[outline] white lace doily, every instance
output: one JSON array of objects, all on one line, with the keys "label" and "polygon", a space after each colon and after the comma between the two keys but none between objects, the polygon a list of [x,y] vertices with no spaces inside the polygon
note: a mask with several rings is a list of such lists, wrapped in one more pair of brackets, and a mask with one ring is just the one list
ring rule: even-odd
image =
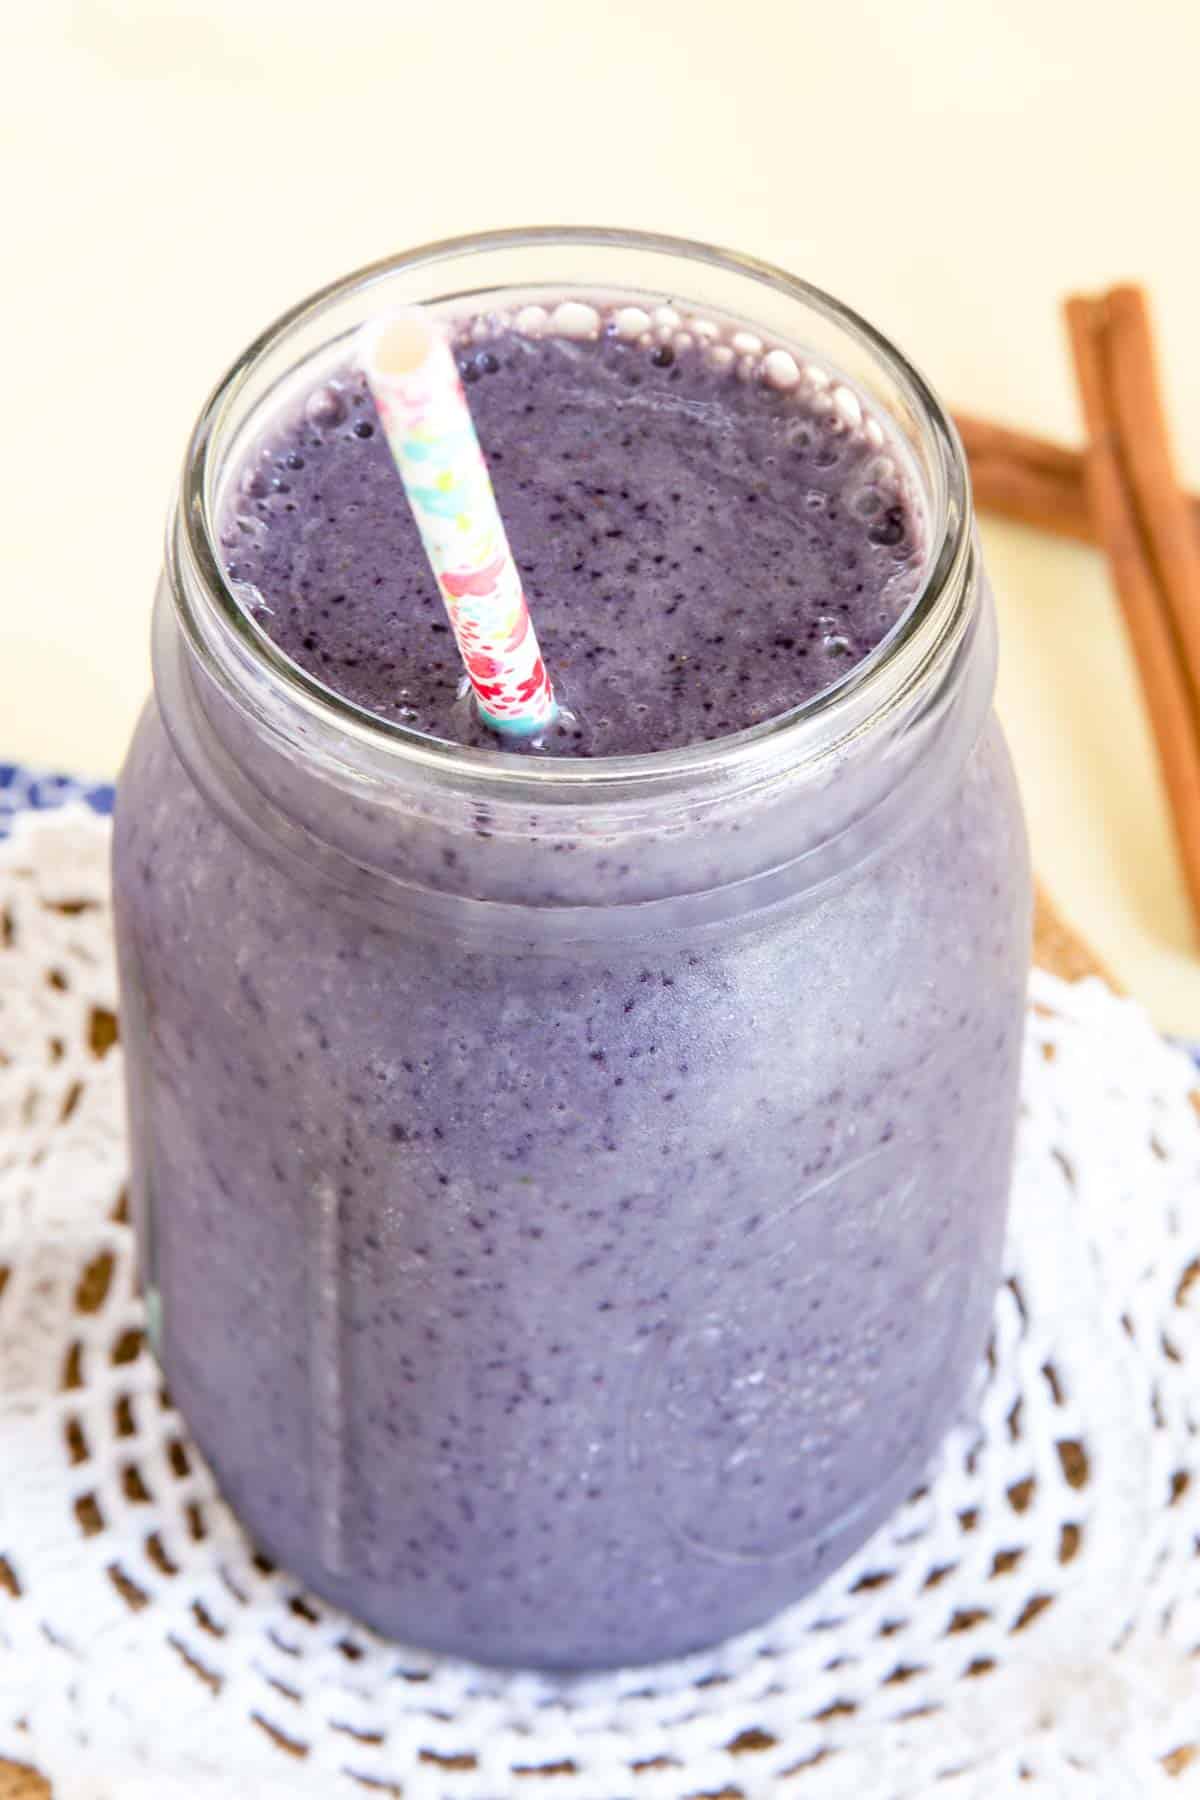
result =
[{"label": "white lace doily", "polygon": [[146,1347],[122,1192],[124,1165],[104,824],[72,808],[20,822],[0,861],[0,1754],[41,1767],[59,1800],[367,1800],[378,1790],[410,1800],[675,1800],[699,1794],[866,1800],[1175,1796],[1200,1793],[1200,1149],[1190,1095],[1196,1071],[1154,1033],[1141,1012],[1094,981],[1070,987],[1040,972],[1034,979],[1007,1282],[999,1297],[976,1425],[952,1436],[923,1490],[822,1590],[757,1632],[676,1665],[570,1681],[485,1671],[381,1642],[254,1557],[170,1405]]}]

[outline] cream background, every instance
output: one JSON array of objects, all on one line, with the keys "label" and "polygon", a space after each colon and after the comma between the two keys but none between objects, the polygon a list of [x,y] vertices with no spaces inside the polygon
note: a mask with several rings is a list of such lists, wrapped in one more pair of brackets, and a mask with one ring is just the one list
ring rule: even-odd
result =
[{"label": "cream background", "polygon": [[[952,403],[1070,437],[1078,428],[1056,303],[1064,290],[1134,274],[1153,286],[1182,462],[1200,485],[1200,260],[1195,237],[1200,10],[1192,0],[1146,0],[1134,11],[1069,0],[603,0],[591,6],[534,0],[442,6],[361,0],[40,0],[1,10],[0,318],[8,361],[0,383],[0,754],[103,775],[115,770],[147,682],[147,617],[168,493],[191,419],[211,381],[255,330],[306,290],[390,249],[486,225],[557,221],[625,223],[711,238],[780,262],[850,300],[905,346]],[[1200,975],[1147,732],[1104,570],[1094,554],[988,522],[985,545],[1002,612],[1001,706],[1022,779],[1039,870],[1068,914],[1165,1026],[1200,1034]]]}]

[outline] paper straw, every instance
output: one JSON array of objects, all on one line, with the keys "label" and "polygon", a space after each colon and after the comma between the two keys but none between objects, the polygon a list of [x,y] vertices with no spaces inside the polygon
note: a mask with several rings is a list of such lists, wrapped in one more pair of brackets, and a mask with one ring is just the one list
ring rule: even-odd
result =
[{"label": "paper straw", "polygon": [[546,730],[558,711],[449,342],[432,317],[415,308],[394,312],[368,326],[360,339],[359,355],[484,723],[501,734],[528,737]]}]

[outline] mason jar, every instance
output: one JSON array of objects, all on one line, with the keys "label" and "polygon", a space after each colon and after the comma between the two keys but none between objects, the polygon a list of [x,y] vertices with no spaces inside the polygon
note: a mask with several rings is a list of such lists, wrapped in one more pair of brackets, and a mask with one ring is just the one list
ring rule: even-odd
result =
[{"label": "mason jar", "polygon": [[[848,309],[786,273],[711,248],[629,233],[563,230],[489,234],[397,256],[333,285],[281,319],[242,355],[203,410],[188,449],[154,618],[154,684],[118,788],[115,881],[135,1206],[152,1337],[177,1405],[256,1544],[328,1598],[392,1636],[487,1662],[578,1668],[662,1659],[749,1626],[809,1589],[859,1545],[917,1482],[962,1402],[985,1344],[1005,1228],[1028,951],[1030,884],[1022,817],[992,703],[996,641],[962,453],[942,406],[902,355]],[[815,353],[850,376],[897,429],[928,516],[928,562],[918,596],[890,637],[832,688],[767,724],[685,749],[598,761],[464,749],[359,710],[305,673],[266,638],[223,579],[217,520],[240,455],[288,386],[342,360],[363,321],[400,301],[475,308],[573,291],[685,300]]]}]

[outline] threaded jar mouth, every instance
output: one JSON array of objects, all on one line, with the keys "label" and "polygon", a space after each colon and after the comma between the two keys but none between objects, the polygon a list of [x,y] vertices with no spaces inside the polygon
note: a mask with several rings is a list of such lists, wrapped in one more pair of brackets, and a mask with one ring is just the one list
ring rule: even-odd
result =
[{"label": "threaded jar mouth", "polygon": [[[726,793],[816,765],[917,697],[949,665],[968,625],[974,587],[970,491],[965,459],[947,412],[923,377],[886,338],[842,303],[782,269],[714,246],[655,234],[594,227],[538,227],[479,234],[440,241],[369,265],[319,291],[277,319],[239,357],[208,397],[190,440],[167,542],[172,602],[191,650],[228,699],[301,751],[323,742],[354,746],[378,780],[420,778],[482,798],[536,800],[539,805],[607,806],[716,784]],[[224,574],[218,536],[218,492],[237,433],[292,368],[315,350],[349,338],[368,317],[399,301],[468,302],[475,308],[517,288],[643,291],[710,303],[689,293],[689,278],[720,290],[715,305],[804,348],[810,345],[862,385],[909,443],[923,487],[929,545],[920,587],[889,635],[837,682],[779,715],[730,735],[670,750],[595,759],[471,749],[436,739],[375,714],[336,693],[292,661],[244,610]]]}]

